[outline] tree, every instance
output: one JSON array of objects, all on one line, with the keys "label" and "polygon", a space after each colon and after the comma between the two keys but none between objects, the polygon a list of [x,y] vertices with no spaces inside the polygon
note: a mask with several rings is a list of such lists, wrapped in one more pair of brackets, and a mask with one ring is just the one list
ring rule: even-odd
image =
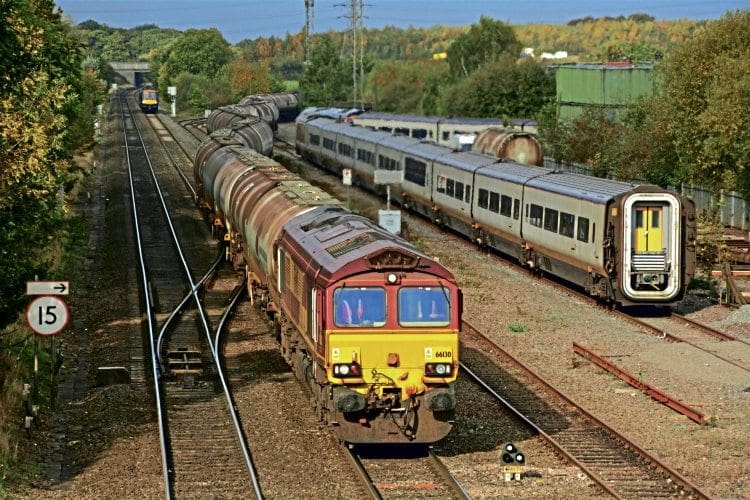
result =
[{"label": "tree", "polygon": [[736,189],[750,195],[750,68],[750,10],[726,13],[720,20],[706,24],[706,29],[686,41],[667,55],[657,69],[660,92],[645,104],[649,117],[642,122],[647,128],[642,131],[644,135],[653,134],[664,138],[663,148],[670,149],[660,153],[675,160],[673,169],[682,175],[677,180],[703,184],[716,189]]},{"label": "tree", "polygon": [[486,64],[497,61],[501,56],[509,54],[516,56],[520,53],[521,47],[511,27],[500,21],[496,21],[486,16],[481,16],[479,24],[471,26],[468,32],[457,37],[447,50],[447,60],[450,67],[450,73],[456,79],[468,77],[470,73]]},{"label": "tree", "polygon": [[517,62],[515,57],[506,54],[493,63],[485,65],[471,74],[468,78],[456,84],[446,91],[443,97],[443,108],[447,115],[478,117],[515,118],[533,118],[555,95],[555,86],[554,79],[544,67],[529,58]]},{"label": "tree", "polygon": [[306,67],[299,85],[303,105],[308,106],[318,105],[323,106],[329,106],[335,103],[349,100],[349,94],[352,87],[351,65],[349,61],[340,59],[336,45],[331,34],[327,34],[316,38],[315,45],[311,58],[310,64]]}]

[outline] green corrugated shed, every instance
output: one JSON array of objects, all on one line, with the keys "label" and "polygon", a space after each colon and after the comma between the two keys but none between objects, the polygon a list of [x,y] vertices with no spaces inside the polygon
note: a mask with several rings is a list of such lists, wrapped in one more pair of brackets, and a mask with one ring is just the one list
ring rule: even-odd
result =
[{"label": "green corrugated shed", "polygon": [[556,67],[556,75],[558,115],[561,119],[567,119],[580,115],[586,107],[603,107],[617,112],[622,106],[634,102],[637,97],[644,94],[650,94],[652,90],[652,67],[617,63],[615,64],[588,64],[562,65]]}]

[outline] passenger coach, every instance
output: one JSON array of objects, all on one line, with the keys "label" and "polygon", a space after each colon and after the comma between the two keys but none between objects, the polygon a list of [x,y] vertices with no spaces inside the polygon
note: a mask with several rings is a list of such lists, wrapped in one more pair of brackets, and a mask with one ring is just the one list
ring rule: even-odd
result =
[{"label": "passenger coach", "polygon": [[626,304],[669,304],[680,299],[694,273],[696,225],[694,203],[654,185],[641,185],[592,177],[506,161],[471,152],[459,152],[430,142],[351,125],[333,119],[307,114],[297,120],[297,150],[301,155],[335,173],[340,173],[342,168],[352,168],[354,183],[369,189],[384,191],[372,183],[376,169],[403,171],[403,183],[391,191],[393,198],[405,208],[429,217],[433,222],[461,233],[477,243],[517,257],[523,265],[540,272],[544,271],[584,287],[588,293],[607,302]]}]

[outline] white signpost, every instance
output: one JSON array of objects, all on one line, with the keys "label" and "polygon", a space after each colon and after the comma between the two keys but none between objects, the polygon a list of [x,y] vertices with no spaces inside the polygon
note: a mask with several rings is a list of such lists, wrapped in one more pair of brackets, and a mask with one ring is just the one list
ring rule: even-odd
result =
[{"label": "white signpost", "polygon": [[28,281],[26,284],[26,295],[69,295],[69,281]]},{"label": "white signpost", "polygon": [[402,184],[404,177],[404,170],[381,170],[379,169],[374,171],[374,180],[375,184],[386,184],[387,199],[386,210],[379,209],[379,225],[394,234],[399,234],[401,227],[401,214],[400,210],[390,210],[390,184]]},{"label": "white signpost", "polygon": [[343,185],[350,186],[352,185],[352,170],[348,168],[344,168],[343,170],[342,168],[342,181]]}]

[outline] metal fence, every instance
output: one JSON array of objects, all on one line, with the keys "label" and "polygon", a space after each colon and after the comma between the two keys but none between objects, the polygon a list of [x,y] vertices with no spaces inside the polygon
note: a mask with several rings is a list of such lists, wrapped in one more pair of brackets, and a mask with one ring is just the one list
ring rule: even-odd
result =
[{"label": "metal fence", "polygon": [[[670,191],[677,192],[693,200],[698,213],[717,213],[721,224],[725,226],[750,231],[750,202],[737,192],[721,192],[718,198],[710,191],[702,187],[683,184],[680,188],[668,187]],[[551,158],[545,156],[544,163],[545,167],[586,175],[591,175],[591,168],[585,165],[558,162]],[[632,182],[646,182],[635,178]],[[615,177],[607,176],[613,179]]]}]

